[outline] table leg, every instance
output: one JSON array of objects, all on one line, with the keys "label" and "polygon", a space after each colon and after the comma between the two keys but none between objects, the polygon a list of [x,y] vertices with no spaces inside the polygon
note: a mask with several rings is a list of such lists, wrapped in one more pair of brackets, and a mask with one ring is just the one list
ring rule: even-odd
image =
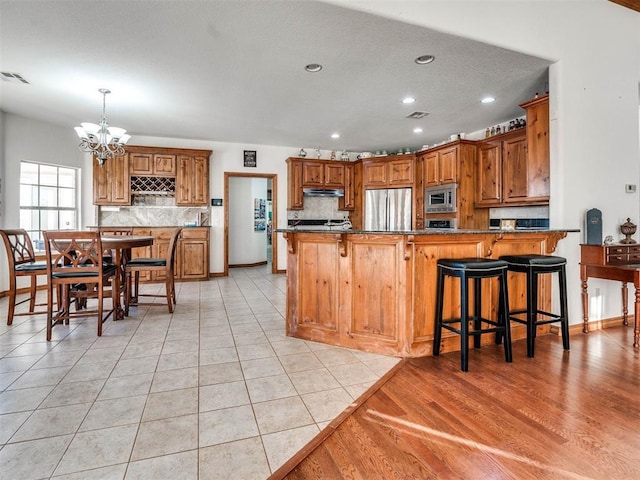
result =
[{"label": "table leg", "polygon": [[589,333],[589,328],[588,323],[589,323],[588,300],[588,286],[587,282],[588,278],[585,265],[581,265],[581,272],[580,270],[582,289],[582,294],[583,316],[583,333]]},{"label": "table leg", "polygon": [[628,327],[628,293],[627,284],[626,282],[622,282],[622,293],[623,315],[623,324]]},{"label": "table leg", "polygon": [[639,348],[640,344],[640,270],[636,270],[634,273],[635,300],[634,311],[634,335],[633,348]]},{"label": "table leg", "polygon": [[117,303],[114,318],[116,320],[123,319],[127,313],[122,307],[121,300],[122,288],[125,284],[125,276],[124,267],[130,255],[130,249],[123,249],[117,248],[115,251],[115,261],[118,271],[118,279],[114,288],[118,288]]}]

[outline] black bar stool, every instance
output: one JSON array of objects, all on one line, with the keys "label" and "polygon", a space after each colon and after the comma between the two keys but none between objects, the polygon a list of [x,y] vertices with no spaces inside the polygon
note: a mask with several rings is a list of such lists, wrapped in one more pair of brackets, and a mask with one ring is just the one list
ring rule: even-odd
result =
[{"label": "black bar stool", "polygon": [[[474,348],[481,348],[481,335],[485,333],[496,332],[496,344],[500,343],[504,337],[505,358],[508,363],[512,361],[510,326],[508,316],[507,261],[482,258],[462,258],[460,259],[440,259],[437,263],[437,280],[436,303],[435,332],[433,344],[433,355],[438,356],[440,350],[442,327],[460,335],[461,365],[461,371],[468,371],[468,364],[469,336],[474,336]],[[495,321],[482,317],[482,295],[481,284],[482,278],[499,277],[499,300],[498,317]],[[444,286],[446,276],[460,278],[460,288],[461,310],[459,318],[443,319],[443,308]],[[469,293],[468,283],[470,279],[474,279],[474,316],[469,315]],[[473,328],[469,329],[469,322],[473,322]],[[460,324],[458,329],[451,324]],[[483,323],[490,325],[483,327]]]},{"label": "black bar stool", "polygon": [[[558,256],[542,255],[530,254],[532,255],[511,255],[501,256],[500,259],[507,262],[509,271],[526,273],[526,309],[519,309],[509,310],[509,320],[527,325],[527,356],[534,358],[534,348],[537,326],[551,323],[560,322],[564,350],[569,350],[569,330],[567,312],[566,259]],[[550,274],[558,273],[560,304],[560,314],[553,313],[544,311],[538,308],[538,278],[540,274]],[[526,314],[525,320],[514,315],[521,315]]]}]

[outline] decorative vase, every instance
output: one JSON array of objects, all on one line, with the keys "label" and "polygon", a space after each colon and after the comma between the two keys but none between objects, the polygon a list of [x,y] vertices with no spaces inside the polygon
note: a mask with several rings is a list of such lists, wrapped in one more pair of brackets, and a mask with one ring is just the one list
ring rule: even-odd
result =
[{"label": "decorative vase", "polygon": [[621,225],[620,228],[621,233],[625,235],[625,238],[620,242],[623,244],[635,244],[636,240],[632,239],[631,236],[636,233],[637,226],[635,224],[631,223],[630,218],[627,218],[627,222]]}]

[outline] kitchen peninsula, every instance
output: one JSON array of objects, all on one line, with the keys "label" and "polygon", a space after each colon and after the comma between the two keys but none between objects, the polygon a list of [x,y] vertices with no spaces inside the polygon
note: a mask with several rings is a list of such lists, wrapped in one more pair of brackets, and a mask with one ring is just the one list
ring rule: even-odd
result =
[{"label": "kitchen peninsula", "polygon": [[[276,230],[283,233],[288,243],[286,332],[289,336],[371,352],[403,357],[431,356],[434,327],[436,263],[439,258],[483,257],[494,258],[509,254],[551,254],[561,239],[574,230],[523,230],[519,231],[430,229],[401,232],[387,232],[356,230],[334,230],[324,231],[289,228]],[[525,276],[509,273],[509,295],[512,308],[524,308],[526,301]],[[483,315],[495,316],[497,307],[497,283],[492,279],[484,289]],[[540,278],[539,306],[548,311],[551,307],[552,278]],[[453,316],[460,306],[459,289],[448,289],[445,298],[445,315]],[[441,352],[459,350],[459,336],[444,334]],[[512,325],[513,339],[526,338],[525,326]],[[539,333],[548,331],[548,327],[539,327]],[[486,335],[482,342],[492,341]]]}]

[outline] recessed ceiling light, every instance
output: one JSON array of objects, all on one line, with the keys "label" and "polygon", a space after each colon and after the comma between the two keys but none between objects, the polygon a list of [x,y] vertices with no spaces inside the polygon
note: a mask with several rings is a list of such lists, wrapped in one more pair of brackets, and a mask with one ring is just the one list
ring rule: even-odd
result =
[{"label": "recessed ceiling light", "polygon": [[402,101],[403,104],[411,104],[415,102],[416,100],[415,98],[411,97],[408,96],[408,97],[403,98]]},{"label": "recessed ceiling light", "polygon": [[415,59],[415,63],[422,65],[424,64],[428,64],[434,61],[435,57],[432,55],[424,55],[420,56]]},{"label": "recessed ceiling light", "polygon": [[340,134],[338,133],[332,133],[331,136],[332,139],[336,139],[340,138]]},{"label": "recessed ceiling light", "polygon": [[491,103],[495,101],[495,98],[490,96],[488,96],[481,99],[481,103],[486,104]]},{"label": "recessed ceiling light", "polygon": [[318,72],[323,69],[322,65],[316,63],[312,63],[305,66],[305,70],[313,73]]},{"label": "recessed ceiling light", "polygon": [[413,129],[413,132],[416,133],[422,133],[423,131],[424,130],[420,127],[417,127]]}]

